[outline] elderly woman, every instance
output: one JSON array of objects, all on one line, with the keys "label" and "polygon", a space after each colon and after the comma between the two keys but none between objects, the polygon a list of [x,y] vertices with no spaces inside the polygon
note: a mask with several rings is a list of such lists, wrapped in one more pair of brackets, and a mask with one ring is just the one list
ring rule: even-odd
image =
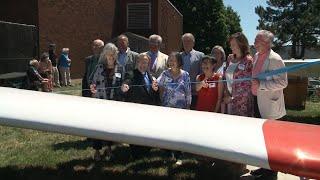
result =
[{"label": "elderly woman", "polygon": [[[151,60],[149,56],[147,54],[143,53],[138,55],[137,67],[133,72],[133,77],[130,77],[132,78],[126,80],[126,82],[122,85],[121,89],[125,94],[126,92],[126,100],[130,102],[145,104],[154,105],[159,105],[160,101],[157,82],[154,78],[148,71],[149,65]],[[132,88],[131,85],[135,85]]]},{"label": "elderly woman", "polygon": [[[121,90],[125,93],[126,101],[137,103],[153,105],[160,105],[160,100],[157,82],[151,75],[148,71],[149,66],[151,59],[147,54],[143,53],[138,55],[138,58],[136,68],[133,72],[133,76],[126,80],[126,81],[122,86]],[[134,145],[130,145],[131,152],[134,158],[138,158],[144,155],[149,152],[149,148],[141,146]]]},{"label": "elderly woman", "polygon": [[218,73],[223,75],[226,68],[226,61],[225,63],[226,57],[225,52],[222,46],[217,45],[212,48],[211,55],[215,58],[217,62],[215,67],[214,72]]},{"label": "elderly woman", "polygon": [[189,109],[191,104],[191,98],[192,100],[191,91],[190,78],[189,73],[183,70],[182,71],[183,63],[183,62],[181,54],[177,52],[174,52],[170,54],[168,61],[169,69],[164,71],[157,80],[160,88],[160,91],[162,103],[163,106],[168,107],[187,109]]},{"label": "elderly woman", "polygon": [[[160,93],[162,104],[162,106],[169,107],[186,109],[190,109],[191,102],[192,98],[191,90],[190,77],[188,72],[182,70],[183,64],[183,60],[181,54],[177,52],[174,52],[170,54],[168,61],[169,69],[164,71],[157,80],[160,88]],[[179,151],[171,154],[173,159],[178,158],[180,155]],[[182,164],[182,160],[177,160],[176,162],[177,166]]]},{"label": "elderly woman", "polygon": [[248,41],[244,34],[239,32],[232,35],[229,39],[230,46],[233,54],[230,54],[228,57],[227,68],[225,73],[225,77],[227,81],[226,86],[227,86],[224,91],[224,103],[228,105],[228,114],[252,117],[253,115],[253,97],[251,91],[251,81],[236,81],[234,80],[245,78],[251,78],[252,76],[253,59],[250,55],[250,53]]},{"label": "elderly woman", "polygon": [[[124,78],[122,75],[123,68],[117,65],[118,48],[112,43],[108,43],[104,47],[95,70],[92,75],[90,79],[90,88],[93,97],[101,99],[114,100],[118,101],[122,100],[122,93],[119,87],[121,86]],[[94,143],[93,147],[96,151],[94,157],[95,160],[100,160],[101,156],[99,150],[102,149],[102,141],[96,140]],[[111,156],[111,148],[112,142],[107,143],[108,146],[105,153],[106,155]]]},{"label": "elderly woman", "polygon": [[71,63],[71,59],[69,57],[69,48],[63,48],[59,60],[59,71],[61,75],[61,85],[66,86],[71,86],[70,69]]},{"label": "elderly woman", "polygon": [[38,60],[34,59],[29,62],[29,66],[27,72],[28,84],[28,88],[29,90],[33,90],[38,91],[40,87],[48,86],[48,79],[45,78],[40,75],[38,71],[39,65],[39,64]]}]

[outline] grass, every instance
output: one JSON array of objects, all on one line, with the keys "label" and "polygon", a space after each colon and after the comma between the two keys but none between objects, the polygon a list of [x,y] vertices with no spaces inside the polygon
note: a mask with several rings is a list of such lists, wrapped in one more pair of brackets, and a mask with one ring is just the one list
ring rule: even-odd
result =
[{"label": "grass", "polygon": [[[202,161],[189,154],[185,154],[183,158],[184,162],[182,166],[176,166],[174,162],[169,158],[165,151],[157,149],[153,149],[148,153],[139,158],[130,158],[130,149],[127,145],[119,144],[113,146],[114,159],[110,161],[104,160],[100,162],[96,162],[92,160],[93,152],[90,141],[83,137],[79,137],[24,129],[0,126],[0,175],[1,179],[28,179],[37,180],[44,179],[48,180],[55,179],[67,179],[76,180],[89,179],[93,180],[98,179],[179,179],[231,179],[232,171],[229,166],[223,165],[211,167],[209,161]],[[306,109],[300,111],[288,110],[288,114],[284,119],[307,123],[319,124],[320,110],[320,103],[308,101],[306,105]],[[54,90],[55,93],[80,95],[81,84],[81,80],[73,80],[74,87],[64,87]]]}]

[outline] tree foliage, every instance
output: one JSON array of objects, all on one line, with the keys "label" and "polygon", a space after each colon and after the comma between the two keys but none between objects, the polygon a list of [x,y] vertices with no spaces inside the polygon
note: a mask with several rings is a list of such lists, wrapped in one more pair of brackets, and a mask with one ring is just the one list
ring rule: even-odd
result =
[{"label": "tree foliage", "polygon": [[222,0],[204,0],[200,1],[188,0],[171,0],[171,1],[183,15],[183,28],[184,32],[189,32],[194,34],[196,39],[196,48],[206,53],[209,53],[214,45],[220,45],[226,48],[227,37],[231,34],[242,30],[240,24],[240,19],[237,13],[233,11],[231,7],[225,7]]},{"label": "tree foliage", "polygon": [[268,0],[267,2],[268,6],[265,8],[261,6],[256,7],[255,10],[256,14],[260,17],[259,22],[258,29],[266,29],[271,31],[275,33],[276,38],[275,45],[279,47],[288,44],[292,44],[291,57],[296,58],[304,58],[305,48],[308,47],[314,47],[319,45],[320,26],[319,9],[319,0]]}]

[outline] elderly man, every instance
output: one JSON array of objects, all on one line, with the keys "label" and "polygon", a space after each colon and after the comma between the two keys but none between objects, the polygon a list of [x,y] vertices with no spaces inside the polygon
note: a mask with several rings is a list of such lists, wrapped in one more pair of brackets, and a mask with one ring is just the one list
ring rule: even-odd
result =
[{"label": "elderly man", "polygon": [[162,72],[166,69],[167,69],[167,65],[168,55],[164,54],[165,53],[160,52],[160,48],[162,41],[162,40],[161,36],[154,34],[149,37],[149,49],[150,49],[147,53],[146,51],[147,55],[151,58],[151,60],[149,68],[149,72],[156,78],[158,78]]},{"label": "elderly man", "polygon": [[[129,46],[128,48],[129,42],[128,38],[126,35],[122,34],[118,36],[117,41],[117,46],[119,50],[118,59],[118,64],[124,68],[123,73],[127,73],[131,75],[132,75],[134,69],[135,69],[137,57],[138,57],[138,53],[135,52],[130,50]],[[124,74],[123,75],[124,77]]]},{"label": "elderly man", "polygon": [[98,39],[97,39],[93,41],[92,45],[92,49],[93,55],[89,56],[85,59],[85,73],[82,80],[82,96],[85,97],[91,97],[92,95],[90,88],[89,79],[95,68],[98,62],[99,58],[104,46],[104,42],[102,40]]},{"label": "elderly man", "polygon": [[[192,33],[186,33],[181,37],[184,51],[182,52],[181,52],[183,60],[183,70],[187,71],[190,75],[190,79],[192,83],[193,82],[196,80],[197,75],[199,75],[201,71],[200,62],[200,61],[204,55],[204,53],[197,51],[193,49],[195,44],[195,39]],[[196,102],[197,100],[197,94],[195,88],[195,86],[193,86],[192,89],[192,100],[191,109],[195,109]]]},{"label": "elderly man", "polygon": [[[267,77],[263,80],[256,79],[252,81],[252,93],[254,96],[254,109],[255,117],[259,118],[268,119],[279,119],[286,115],[285,104],[284,100],[283,89],[288,85],[287,77],[287,73],[282,73]],[[254,58],[253,73],[252,77],[257,77],[258,74],[271,71],[277,69],[282,68],[285,66],[280,55],[276,53],[271,49],[274,36],[271,32],[264,30],[260,30],[255,39],[254,45],[257,51],[257,52]],[[257,178],[254,179],[266,179],[270,177],[277,177],[277,172],[261,168],[250,173]]]}]

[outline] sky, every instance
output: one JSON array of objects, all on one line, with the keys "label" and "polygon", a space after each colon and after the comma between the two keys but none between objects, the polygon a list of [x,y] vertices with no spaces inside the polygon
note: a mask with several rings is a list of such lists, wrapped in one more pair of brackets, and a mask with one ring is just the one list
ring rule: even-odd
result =
[{"label": "sky", "polygon": [[267,6],[266,1],[267,0],[223,0],[225,6],[231,6],[233,10],[237,12],[240,17],[241,21],[240,23],[244,33],[248,39],[250,45],[253,45],[255,36],[257,32],[256,27],[258,26],[258,22],[259,16],[255,14],[255,7],[260,5],[265,7]]}]

